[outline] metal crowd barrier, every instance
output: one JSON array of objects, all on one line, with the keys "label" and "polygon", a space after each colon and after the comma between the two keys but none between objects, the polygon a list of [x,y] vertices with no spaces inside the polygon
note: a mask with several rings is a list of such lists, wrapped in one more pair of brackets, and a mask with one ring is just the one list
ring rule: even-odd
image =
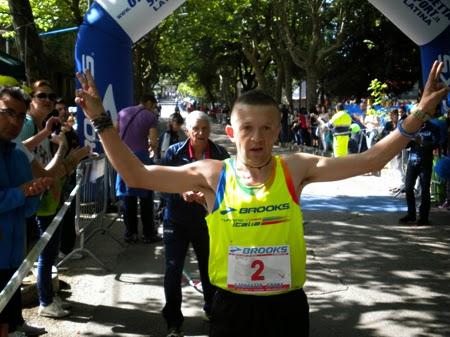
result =
[{"label": "metal crowd barrier", "polygon": [[85,247],[86,242],[93,238],[97,233],[107,234],[121,245],[121,241],[115,237],[110,231],[111,225],[115,222],[116,218],[111,219],[107,222],[105,215],[108,203],[114,193],[114,171],[104,155],[101,155],[96,158],[92,158],[85,160],[78,165],[77,170],[77,183],[45,232],[31,250],[5,287],[0,293],[0,312],[3,310],[15,292],[20,286],[23,280],[29,273],[34,263],[53,235],[55,231],[60,224],[65,214],[73,201],[76,201],[75,231],[79,238],[78,243],[80,247],[76,248],[57,264],[57,268],[70,259],[72,255],[78,252],[87,254],[91,257],[104,269],[108,270],[104,263],[97,258],[90,250]]},{"label": "metal crowd barrier", "polygon": [[26,277],[33,266],[33,264],[46,246],[61,222],[68,208],[78,192],[79,186],[77,185],[71,192],[69,197],[58,212],[49,226],[31,250],[5,287],[0,293],[0,313],[3,310],[15,292],[20,286],[24,278]]},{"label": "metal crowd barrier", "polygon": [[92,251],[86,248],[86,243],[99,233],[107,235],[121,245],[123,244],[111,233],[110,229],[116,218],[111,219],[107,222],[105,216],[109,199],[112,181],[110,173],[112,169],[104,154],[82,161],[77,168],[77,186],[79,187],[75,198],[76,205],[75,218],[75,231],[78,237],[78,247],[63,258],[57,265],[58,267],[65,263],[76,253],[84,253],[88,255],[99,265],[106,270],[109,270],[104,263],[94,255]]}]

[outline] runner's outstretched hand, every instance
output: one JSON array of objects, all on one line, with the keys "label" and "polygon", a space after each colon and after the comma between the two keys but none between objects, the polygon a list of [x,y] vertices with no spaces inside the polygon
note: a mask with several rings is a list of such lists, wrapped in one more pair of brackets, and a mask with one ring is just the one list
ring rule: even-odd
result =
[{"label": "runner's outstretched hand", "polygon": [[436,111],[436,107],[444,97],[445,95],[449,93],[450,89],[440,80],[440,76],[443,68],[443,62],[435,61],[432,66],[420,100],[417,106],[421,110],[426,113],[430,115],[434,115]]},{"label": "runner's outstretched hand", "polygon": [[84,74],[78,72],[76,76],[82,87],[76,91],[76,96],[75,101],[83,110],[85,114],[90,120],[94,119],[99,116],[105,112],[102,102],[90,70],[86,70]]}]

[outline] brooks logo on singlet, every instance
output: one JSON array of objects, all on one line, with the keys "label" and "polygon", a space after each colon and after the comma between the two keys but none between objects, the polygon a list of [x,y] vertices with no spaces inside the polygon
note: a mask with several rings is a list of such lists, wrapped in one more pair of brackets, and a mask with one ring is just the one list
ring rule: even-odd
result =
[{"label": "brooks logo on singlet", "polygon": [[282,203],[284,204],[273,205],[263,206],[252,208],[254,207],[248,208],[240,208],[239,211],[240,214],[255,213],[272,212],[280,210],[288,210],[290,207],[289,203]]}]

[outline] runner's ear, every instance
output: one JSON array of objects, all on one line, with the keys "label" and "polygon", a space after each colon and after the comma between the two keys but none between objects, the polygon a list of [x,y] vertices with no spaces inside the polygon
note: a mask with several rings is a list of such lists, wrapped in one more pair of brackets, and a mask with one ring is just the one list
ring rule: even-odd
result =
[{"label": "runner's ear", "polygon": [[234,141],[234,131],[232,126],[230,125],[226,125],[225,130],[228,137],[233,141]]}]

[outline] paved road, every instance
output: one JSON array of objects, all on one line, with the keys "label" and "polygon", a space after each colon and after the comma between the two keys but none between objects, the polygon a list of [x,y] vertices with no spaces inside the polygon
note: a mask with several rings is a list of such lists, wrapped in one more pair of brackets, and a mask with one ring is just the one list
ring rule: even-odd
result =
[{"label": "paved road", "polygon": [[[305,222],[305,234],[308,247],[308,278],[305,288],[309,298],[311,315],[311,337],[438,337],[450,336],[450,212],[433,209],[431,216],[432,226],[418,228],[398,225],[396,220],[403,215],[404,199],[394,199],[387,190],[394,183],[388,171],[383,171],[381,177],[362,176],[338,182],[308,185],[302,196]],[[61,296],[73,304],[72,315],[64,320],[54,320],[37,317],[35,304],[24,310],[26,318],[34,323],[46,326],[49,337],[72,336],[165,336],[165,327],[160,312],[164,304],[163,281],[163,246],[138,244],[122,246],[107,235],[98,234],[87,245],[112,271],[101,270],[90,257],[79,261],[71,261],[60,270],[60,278],[68,289],[61,290]],[[202,318],[202,297],[191,287],[185,284],[183,311],[186,317],[184,328],[185,336],[207,336],[208,324]],[[214,125],[214,139],[232,149],[231,145],[222,132],[223,126]],[[124,224],[118,219],[111,228],[111,233],[117,237],[121,236]],[[195,261],[192,254],[185,268],[195,275]],[[277,152],[287,152],[278,148]]]}]

